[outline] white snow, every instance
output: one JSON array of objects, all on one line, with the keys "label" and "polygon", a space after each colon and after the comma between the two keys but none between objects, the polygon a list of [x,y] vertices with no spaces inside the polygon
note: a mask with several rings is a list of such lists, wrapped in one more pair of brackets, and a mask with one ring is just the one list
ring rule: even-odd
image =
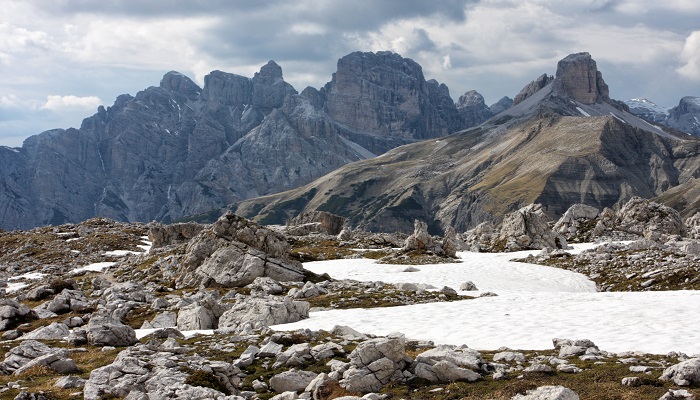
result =
[{"label": "white snow", "polygon": [[15,280],[24,279],[33,280],[37,280],[41,279],[46,276],[46,274],[35,272],[31,272],[33,273],[25,273],[25,274],[9,278],[8,280]]},{"label": "white snow", "polygon": [[[37,280],[41,279],[46,276],[46,274],[35,272],[31,273],[28,273],[9,278],[8,281],[19,280],[23,279],[28,280]],[[24,282],[9,282],[5,288],[5,292],[9,293],[17,291],[25,287],[30,286]]]},{"label": "white snow", "polygon": [[587,117],[588,117],[592,116],[588,113],[584,111],[584,110],[577,106],[578,107],[576,107],[579,112],[583,115]]},{"label": "white snow", "polygon": [[[582,275],[559,269],[508,261],[525,256],[528,252],[502,254],[472,253],[459,253],[463,263],[416,266],[418,272],[401,272],[406,266],[376,264],[369,260],[340,260],[306,263],[305,267],[317,273],[327,272],[333,277],[370,281],[427,283],[437,287],[448,286],[458,289],[460,283],[470,280],[482,291],[493,291],[500,296],[445,303],[434,303],[388,308],[337,310],[312,312],[309,319],[290,324],[273,326],[277,331],[304,328],[329,330],[336,325],[348,325],[361,332],[383,335],[398,331],[412,338],[457,345],[466,344],[475,349],[490,350],[505,346],[515,349],[552,349],[552,338],[590,339],[603,350],[615,352],[638,351],[660,354],[679,350],[689,354],[700,353],[700,332],[693,318],[700,313],[700,291],[640,292],[597,293],[592,282]],[[596,245],[588,244],[575,246],[574,253]]]},{"label": "white snow", "polygon": [[108,251],[103,254],[106,256],[111,256],[120,257],[129,255],[134,254],[140,254],[140,252],[131,251],[127,250],[115,250],[111,251]]},{"label": "white snow", "polygon": [[97,262],[99,263],[94,263],[81,267],[77,268],[72,271],[73,273],[85,271],[100,272],[106,268],[107,268],[117,263],[113,262]]},{"label": "white snow", "polygon": [[152,246],[152,242],[147,239],[149,239],[148,236],[142,236],[141,239],[145,244],[141,245],[138,245],[136,246],[144,250],[145,253],[148,253],[150,250]]},{"label": "white snow", "polygon": [[346,259],[305,263],[304,268],[319,274],[326,273],[337,279],[352,279],[364,281],[382,281],[388,283],[408,282],[429,284],[438,288],[449,286],[457,290],[462,282],[472,281],[480,291],[505,292],[596,292],[595,284],[583,275],[560,269],[531,264],[508,261],[515,258],[522,258],[535,252],[525,252],[511,253],[476,253],[460,252],[459,256],[466,262],[415,266],[420,271],[414,272],[401,272],[408,267],[404,265],[377,264],[375,260],[367,259]]},{"label": "white snow", "polygon": [[624,123],[628,123],[625,120],[611,112],[610,111],[610,115],[614,117],[620,121]]}]

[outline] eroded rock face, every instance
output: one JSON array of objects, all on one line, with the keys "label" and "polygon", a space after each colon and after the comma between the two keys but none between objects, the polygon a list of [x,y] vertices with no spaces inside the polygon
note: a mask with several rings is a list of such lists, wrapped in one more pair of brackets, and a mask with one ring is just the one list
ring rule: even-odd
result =
[{"label": "eroded rock face", "polygon": [[407,143],[417,140],[443,136],[455,131],[464,126],[446,86],[434,81],[425,81],[421,66],[411,60],[390,52],[354,52],[340,59],[337,70],[332,79],[320,92],[326,97],[325,108],[331,117],[342,124],[367,134],[349,138],[378,155],[399,143]]},{"label": "eroded rock face", "polygon": [[597,69],[597,64],[591,57],[589,53],[582,52],[570,55],[558,62],[554,86],[554,93],[561,96],[566,96],[584,104],[592,104],[609,100],[609,90],[607,85],[604,81],[601,74]]},{"label": "eroded rock face", "polygon": [[289,220],[285,229],[287,234],[295,236],[300,236],[312,233],[324,233],[330,235],[339,235],[343,228],[346,218],[323,211],[315,211],[303,213]]},{"label": "eroded rock face", "polygon": [[266,276],[279,281],[301,281],[304,275],[304,270],[300,263],[287,258],[289,247],[284,236],[231,213],[227,213],[189,242],[182,264],[183,271],[177,280],[179,286],[184,287],[217,285],[227,287],[238,287],[250,284],[258,277]]},{"label": "eroded rock face", "polygon": [[416,220],[414,222],[414,233],[407,238],[403,247],[403,251],[414,251],[412,250],[425,251],[432,250],[434,246],[434,241],[432,237],[428,232],[427,225],[424,221]]}]

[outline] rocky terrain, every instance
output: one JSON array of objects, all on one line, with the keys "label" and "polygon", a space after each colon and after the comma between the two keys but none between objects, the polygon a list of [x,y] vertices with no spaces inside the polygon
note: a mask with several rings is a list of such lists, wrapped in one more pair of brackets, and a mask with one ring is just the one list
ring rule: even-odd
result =
[{"label": "rocky terrain", "polygon": [[135,95],[120,95],[111,107],[100,107],[95,115],[86,118],[78,129],[55,129],[28,138],[21,148],[0,147],[0,228],[13,229],[81,221],[98,216],[124,221],[173,221],[185,216],[209,212],[234,202],[298,187],[350,162],[373,157],[397,146],[447,135],[481,122],[492,114],[483,103],[455,106],[446,86],[425,78],[419,64],[390,52],[355,52],[340,59],[331,81],[321,89],[307,88],[300,93],[284,80],[282,68],[273,61],[268,62],[251,78],[216,70],[207,75],[201,88],[187,77],[174,71],[165,74],[159,86],[147,88]]},{"label": "rocky terrain", "polygon": [[[302,214],[285,225],[264,227],[229,212],[212,224],[130,224],[101,219],[22,231],[0,232],[0,263],[3,282],[0,319],[5,360],[0,363],[0,397],[14,399],[122,398],[223,399],[403,399],[581,399],[689,399],[700,394],[700,365],[697,356],[676,353],[656,355],[639,352],[612,353],[601,349],[588,339],[553,339],[551,350],[473,349],[463,345],[441,345],[396,333],[378,337],[341,325],[327,331],[275,331],[268,327],[307,318],[312,310],[386,307],[430,302],[473,301],[449,287],[437,288],[409,282],[397,284],[340,280],[310,272],[298,261],[367,257],[394,264],[402,260],[408,271],[423,264],[453,262],[457,250],[467,247],[482,251],[543,249],[542,255],[526,260],[580,270],[596,281],[601,290],[637,290],[698,289],[698,255],[700,247],[700,217],[683,220],[677,212],[657,203],[635,197],[617,212],[576,205],[553,224],[536,204],[508,215],[498,227],[458,233],[449,228],[443,238],[429,235],[427,224],[415,220],[413,234],[365,232],[348,228],[343,218],[326,213]],[[601,260],[608,266],[630,264],[606,270],[644,274],[649,284],[616,286],[619,275],[602,275]],[[601,246],[592,251],[567,256],[568,242],[606,239],[629,241]]]},{"label": "rocky terrain", "polygon": [[[264,223],[282,223],[300,212],[325,211],[346,217],[353,226],[370,231],[392,231],[411,232],[415,218],[429,221],[429,231],[434,234],[440,233],[449,225],[462,232],[484,222],[500,222],[506,214],[533,203],[542,204],[549,218],[557,217],[573,204],[582,203],[601,209],[622,204],[634,196],[652,199],[678,187],[696,188],[695,179],[700,172],[700,139],[650,123],[628,112],[625,105],[609,98],[609,89],[591,56],[585,52],[568,56],[559,62],[555,76],[544,74],[526,86],[514,100],[514,105],[477,127],[443,138],[407,145],[388,152],[379,157],[346,165],[309,184],[290,191],[241,202],[234,209],[240,214]],[[688,202],[696,200],[689,193]]]}]

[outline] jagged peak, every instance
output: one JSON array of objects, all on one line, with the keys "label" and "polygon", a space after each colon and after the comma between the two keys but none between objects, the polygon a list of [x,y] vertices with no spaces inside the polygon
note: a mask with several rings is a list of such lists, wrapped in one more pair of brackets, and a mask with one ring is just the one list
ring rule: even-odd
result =
[{"label": "jagged peak", "polygon": [[188,97],[192,97],[201,93],[201,88],[188,77],[180,72],[174,71],[170,71],[165,74],[161,80],[160,85],[161,88],[169,91],[182,94]]},{"label": "jagged peak", "polygon": [[268,63],[261,67],[260,71],[254,75],[258,77],[270,79],[283,79],[283,75],[281,66],[279,66],[275,61],[271,60]]}]

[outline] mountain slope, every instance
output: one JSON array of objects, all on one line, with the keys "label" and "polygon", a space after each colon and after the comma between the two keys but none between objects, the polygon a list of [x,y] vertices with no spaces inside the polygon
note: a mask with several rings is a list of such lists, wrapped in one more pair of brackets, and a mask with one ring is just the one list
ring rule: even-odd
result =
[{"label": "mountain slope", "polygon": [[237,212],[267,223],[277,223],[301,211],[324,210],[348,217],[352,224],[369,230],[410,231],[415,217],[428,221],[432,231],[437,232],[448,224],[464,230],[483,221],[498,219],[507,212],[534,202],[544,203],[552,215],[562,214],[572,203],[581,202],[599,207],[612,206],[635,195],[652,197],[700,173],[700,141],[667,132],[627,112],[623,106],[608,97],[608,88],[590,55],[581,52],[559,62],[555,79],[539,79],[528,86],[517,104],[478,127],[437,140],[426,141],[397,148],[377,158],[350,164],[307,185],[292,191],[243,202],[237,208]]}]

